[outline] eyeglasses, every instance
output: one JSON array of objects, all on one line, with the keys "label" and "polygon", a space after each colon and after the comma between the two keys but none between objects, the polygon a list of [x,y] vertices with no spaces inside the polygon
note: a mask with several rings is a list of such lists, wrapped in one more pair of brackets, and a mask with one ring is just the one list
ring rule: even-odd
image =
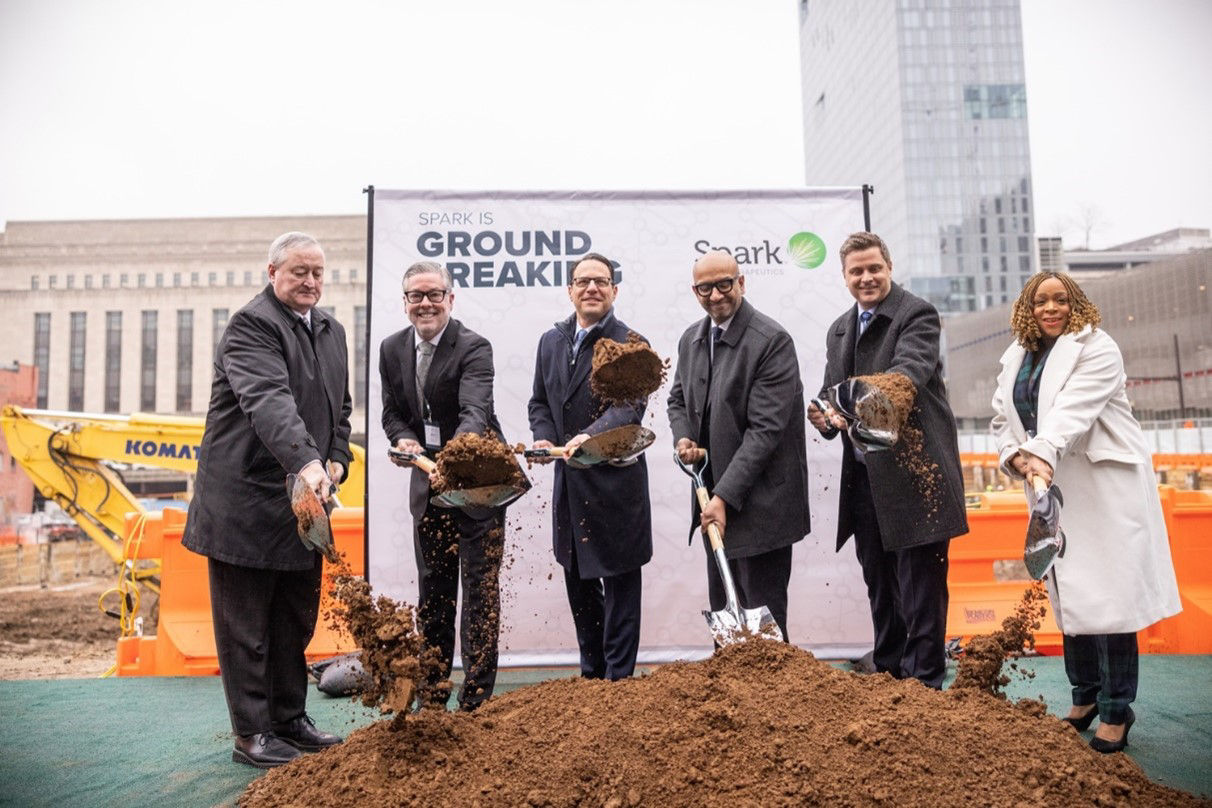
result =
[{"label": "eyeglasses", "polygon": [[717,290],[723,294],[729,293],[732,289],[736,280],[740,276],[733,276],[713,282],[708,282],[692,285],[693,289],[698,296],[706,298],[710,296],[713,290]]},{"label": "eyeglasses", "polygon": [[446,289],[437,289],[426,291],[408,291],[404,293],[405,300],[412,304],[418,304],[427,299],[431,303],[441,303],[445,298],[449,291]]},{"label": "eyeglasses", "polygon": [[591,284],[599,288],[608,288],[614,285],[612,279],[599,277],[582,277],[571,280],[571,285],[582,290],[587,289]]}]

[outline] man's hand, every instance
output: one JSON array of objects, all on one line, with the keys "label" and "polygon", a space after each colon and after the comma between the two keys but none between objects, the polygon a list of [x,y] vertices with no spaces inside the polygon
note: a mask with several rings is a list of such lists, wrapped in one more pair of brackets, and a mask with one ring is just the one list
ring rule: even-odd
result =
[{"label": "man's hand", "polygon": [[333,485],[320,460],[313,460],[302,468],[297,475],[309,489],[313,491],[322,503],[328,503]]},{"label": "man's hand", "polygon": [[565,464],[573,468],[588,468],[588,466],[574,459],[573,456],[577,447],[578,447],[590,438],[589,434],[580,433],[569,440],[565,445]]},{"label": "man's hand", "polygon": [[1047,485],[1051,486],[1053,475],[1053,467],[1041,458],[1032,454],[1020,450],[1020,455],[1025,461],[1025,469],[1023,472],[1024,476],[1030,481],[1034,476],[1039,476]]},{"label": "man's hand", "polygon": [[1021,476],[1026,477],[1028,466],[1026,459],[1020,454],[1015,454],[1010,458],[1009,463],[1012,469]]},{"label": "man's hand", "polygon": [[680,438],[674,446],[680,460],[687,465],[692,465],[697,462],[700,456],[698,452],[699,448],[697,444],[688,438]]},{"label": "man's hand", "polygon": [[337,461],[329,460],[326,465],[328,474],[331,480],[334,485],[339,485],[344,476],[345,469],[343,465]]},{"label": "man's hand", "polygon": [[702,530],[706,531],[709,524],[715,523],[722,537],[724,536],[726,525],[726,510],[724,501],[718,496],[712,496],[708,502],[707,507],[702,510],[700,517]]},{"label": "man's hand", "polygon": [[[538,457],[526,458],[529,463],[546,464],[553,462],[556,458],[551,456],[542,456]],[[554,444],[550,441],[546,440],[539,440],[534,443],[532,448],[537,449],[549,449],[554,448]]]},{"label": "man's hand", "polygon": [[[418,455],[423,454],[423,447],[415,440],[404,438],[397,440],[394,448],[398,451]],[[408,468],[412,468],[412,463],[401,458],[391,457],[391,461],[396,465],[401,467]]]},{"label": "man's hand", "polygon": [[848,425],[845,419],[826,403],[824,411],[813,402],[807,407],[807,417],[811,424],[822,434],[830,432],[834,429],[843,430],[847,429]]}]

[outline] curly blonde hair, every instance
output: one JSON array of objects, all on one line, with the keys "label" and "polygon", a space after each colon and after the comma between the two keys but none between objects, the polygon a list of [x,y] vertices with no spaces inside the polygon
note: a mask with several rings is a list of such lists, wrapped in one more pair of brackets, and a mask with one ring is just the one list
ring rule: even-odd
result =
[{"label": "curly blonde hair", "polygon": [[1070,275],[1062,272],[1040,272],[1031,277],[1012,306],[1010,322],[1011,330],[1019,343],[1028,351],[1038,351],[1042,334],[1033,314],[1033,299],[1040,285],[1048,279],[1057,279],[1062,283],[1069,297],[1070,313],[1065,333],[1077,333],[1087,325],[1097,327],[1101,321],[1099,310],[1089,299]]}]

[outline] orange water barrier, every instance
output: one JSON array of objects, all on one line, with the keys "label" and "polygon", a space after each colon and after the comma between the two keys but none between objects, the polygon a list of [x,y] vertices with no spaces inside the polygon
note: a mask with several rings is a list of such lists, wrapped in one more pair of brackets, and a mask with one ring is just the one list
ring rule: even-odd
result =
[{"label": "orange water barrier", "polygon": [[[128,540],[126,555],[130,561],[159,558],[161,562],[161,592],[156,636],[126,636],[118,640],[116,674],[122,676],[168,676],[217,675],[219,671],[211,617],[207,559],[188,550],[181,544],[186,513],[169,507],[162,512],[128,516],[126,526]],[[353,574],[362,575],[365,567],[362,508],[336,508],[330,518],[336,549],[343,555]],[[331,568],[325,561],[319,620],[313,638],[306,651],[307,660],[315,661],[356,650],[351,637],[333,629],[325,618],[330,609]]]},{"label": "orange water barrier", "polygon": [[[998,630],[1003,619],[1010,615],[1030,582],[1021,563],[1027,522],[1027,509],[1021,490],[971,495],[968,513],[970,533],[951,542],[950,550],[949,586],[950,598],[946,636],[968,638]],[[1187,491],[1160,484],[1159,491],[1184,611],[1139,632],[1138,640],[1141,653],[1212,654],[1212,491]],[[1044,654],[1061,654],[1061,636],[1050,612],[1036,635],[1037,649]],[[1012,576],[1017,568],[1022,577]]]}]

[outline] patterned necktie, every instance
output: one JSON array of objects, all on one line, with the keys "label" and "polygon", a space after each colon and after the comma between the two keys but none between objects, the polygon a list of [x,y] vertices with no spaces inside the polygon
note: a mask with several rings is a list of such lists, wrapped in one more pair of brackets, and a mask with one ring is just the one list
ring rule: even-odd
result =
[{"label": "patterned necktie", "polygon": [[864,333],[873,317],[873,310],[865,310],[860,313],[859,318],[859,333],[860,337]]},{"label": "patterned necktie", "polygon": [[579,328],[574,337],[571,356],[571,362],[575,363],[581,346],[587,335],[589,329]]},{"label": "patterned necktie", "polygon": [[417,347],[418,353],[416,371],[416,381],[418,400],[424,403],[424,394],[423,389],[432,360],[435,348],[433,344],[426,341],[421,341]]}]

